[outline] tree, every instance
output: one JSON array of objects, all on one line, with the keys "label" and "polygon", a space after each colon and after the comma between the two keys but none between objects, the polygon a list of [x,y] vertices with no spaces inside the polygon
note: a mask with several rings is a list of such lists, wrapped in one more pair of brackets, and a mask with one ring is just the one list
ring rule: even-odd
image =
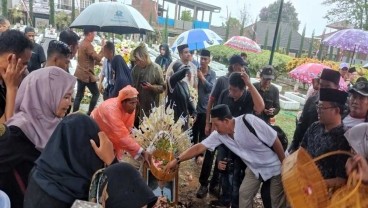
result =
[{"label": "tree", "polygon": [[29,0],[29,16],[30,24],[33,26],[34,25],[33,20],[33,0]]},{"label": "tree", "polygon": [[244,35],[244,28],[246,24],[247,24],[249,19],[250,19],[249,14],[247,10],[247,8],[246,4],[244,4],[242,10],[241,8],[240,15],[241,25],[239,35],[242,36]]},{"label": "tree", "polygon": [[314,31],[313,29],[312,36],[309,47],[308,53],[308,57],[311,58],[312,58],[312,53],[314,40],[315,29]]},{"label": "tree", "polygon": [[293,30],[291,29],[289,33],[288,40],[286,48],[286,55],[289,55],[290,48],[292,37]]},{"label": "tree", "polygon": [[75,13],[76,13],[75,10],[75,0],[72,0],[72,7],[71,20],[74,21],[76,16]]},{"label": "tree", "polygon": [[49,19],[49,23],[52,25],[56,25],[54,24],[55,22],[55,7],[54,0],[50,0],[49,2],[50,12]]},{"label": "tree", "polygon": [[276,45],[275,51],[278,52],[279,50],[280,42],[281,38],[282,28],[280,27],[279,31],[277,36]]},{"label": "tree", "polygon": [[231,16],[231,12],[230,14],[226,24],[226,28],[225,39],[224,41],[227,41],[229,37],[230,29],[231,25],[231,21],[233,18]]},{"label": "tree", "polygon": [[183,11],[182,11],[180,20],[187,21],[193,21],[193,18],[190,10],[185,10]]},{"label": "tree", "polygon": [[[296,13],[296,9],[295,8],[291,2],[287,2],[283,4],[283,6],[281,18],[281,22],[283,22],[288,23],[292,25],[293,29],[298,30],[300,23],[299,19],[298,18],[298,13]],[[277,0],[277,1],[271,4],[267,7],[262,8],[260,12],[259,17],[261,21],[272,22],[276,22],[277,20],[279,8],[281,1],[282,0]]]},{"label": "tree", "polygon": [[300,58],[303,52],[303,47],[305,38],[306,24],[303,29],[301,40],[299,50],[298,57]]},{"label": "tree", "polygon": [[326,14],[325,18],[330,21],[340,21],[347,20],[348,22],[361,29],[368,30],[368,1],[366,0],[324,0],[321,4],[327,5],[329,9]]},{"label": "tree", "polygon": [[55,18],[56,25],[55,25],[58,30],[63,30],[68,27],[71,23],[71,18],[66,12],[62,11],[56,13]]},{"label": "tree", "polygon": [[257,23],[258,19],[256,18],[253,28],[252,27],[253,32],[252,36],[252,40],[256,42],[256,37]]},{"label": "tree", "polygon": [[230,28],[239,28],[241,25],[240,21],[237,19],[233,17],[231,17],[231,12],[227,22],[227,26],[228,24]]},{"label": "tree", "polygon": [[322,41],[323,41],[325,37],[326,27],[323,32],[321,41],[319,46],[318,55],[317,55],[319,60],[323,59],[322,58],[323,46]]},{"label": "tree", "polygon": [[8,17],[8,9],[7,2],[9,1],[5,0],[2,0],[2,14],[4,17]]},{"label": "tree", "polygon": [[268,46],[268,40],[269,32],[269,28],[267,28],[265,37],[263,49],[266,50]]}]

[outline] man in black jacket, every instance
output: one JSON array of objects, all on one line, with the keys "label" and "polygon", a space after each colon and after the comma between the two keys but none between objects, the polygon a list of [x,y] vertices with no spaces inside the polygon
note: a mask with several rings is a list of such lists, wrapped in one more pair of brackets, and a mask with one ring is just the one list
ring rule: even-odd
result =
[{"label": "man in black jacket", "polygon": [[[311,124],[318,121],[318,116],[316,108],[316,104],[319,100],[319,92],[317,94],[308,98],[305,104],[300,118],[298,122],[294,133],[293,140],[288,150],[289,153],[296,151],[299,147],[305,133]],[[339,88],[340,74],[339,72],[331,69],[326,68],[322,71],[320,79],[320,88],[326,88],[337,89]]]},{"label": "man in black jacket", "polygon": [[171,106],[174,111],[174,120],[177,121],[181,116],[185,118],[186,122],[185,123],[184,130],[188,129],[188,115],[192,116],[196,116],[196,111],[192,100],[190,96],[189,89],[187,83],[183,80],[190,71],[190,66],[184,65],[178,62],[173,65],[174,75],[170,76],[167,82],[168,88],[168,102],[166,103],[166,107]]}]

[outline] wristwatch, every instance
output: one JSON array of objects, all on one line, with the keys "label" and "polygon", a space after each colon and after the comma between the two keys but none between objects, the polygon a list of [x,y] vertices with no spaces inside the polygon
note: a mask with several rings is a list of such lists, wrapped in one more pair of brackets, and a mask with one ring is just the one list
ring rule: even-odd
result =
[{"label": "wristwatch", "polygon": [[174,159],[176,160],[178,165],[181,163],[179,156]]}]

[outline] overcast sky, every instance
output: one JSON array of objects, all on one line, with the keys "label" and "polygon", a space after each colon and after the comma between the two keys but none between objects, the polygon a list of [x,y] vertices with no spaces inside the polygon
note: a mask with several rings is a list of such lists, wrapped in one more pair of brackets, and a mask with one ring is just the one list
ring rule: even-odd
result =
[{"label": "overcast sky", "polygon": [[[291,1],[295,8],[297,13],[298,13],[298,17],[301,22],[300,27],[300,34],[305,24],[307,27],[306,32],[306,36],[310,37],[314,28],[316,31],[315,35],[321,35],[326,24],[327,24],[327,20],[322,17],[326,14],[328,8],[321,4],[322,0],[285,0],[285,2]],[[227,15],[227,7],[229,12],[231,12],[231,16],[234,17],[240,18],[240,8],[243,8],[244,4],[245,4],[250,15],[251,22],[249,20],[248,24],[254,22],[259,13],[261,9],[276,1],[277,0],[198,0],[200,1],[217,6],[222,8],[220,13],[213,13],[212,18],[212,25],[221,25]],[[169,11],[169,18],[173,18],[175,9],[174,5],[165,2],[165,7],[170,4]],[[206,12],[204,16],[204,21],[208,21],[209,17],[209,12]],[[119,0],[130,5],[131,0]],[[201,19],[201,13],[198,14],[198,19]],[[161,5],[163,0],[158,0]]]}]

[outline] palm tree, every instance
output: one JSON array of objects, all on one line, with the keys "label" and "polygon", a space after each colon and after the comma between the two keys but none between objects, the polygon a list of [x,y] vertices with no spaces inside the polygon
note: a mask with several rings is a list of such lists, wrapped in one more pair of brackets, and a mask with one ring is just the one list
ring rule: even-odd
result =
[{"label": "palm tree", "polygon": [[49,3],[50,10],[49,23],[54,26],[55,20],[55,5],[54,0],[50,0]]}]

